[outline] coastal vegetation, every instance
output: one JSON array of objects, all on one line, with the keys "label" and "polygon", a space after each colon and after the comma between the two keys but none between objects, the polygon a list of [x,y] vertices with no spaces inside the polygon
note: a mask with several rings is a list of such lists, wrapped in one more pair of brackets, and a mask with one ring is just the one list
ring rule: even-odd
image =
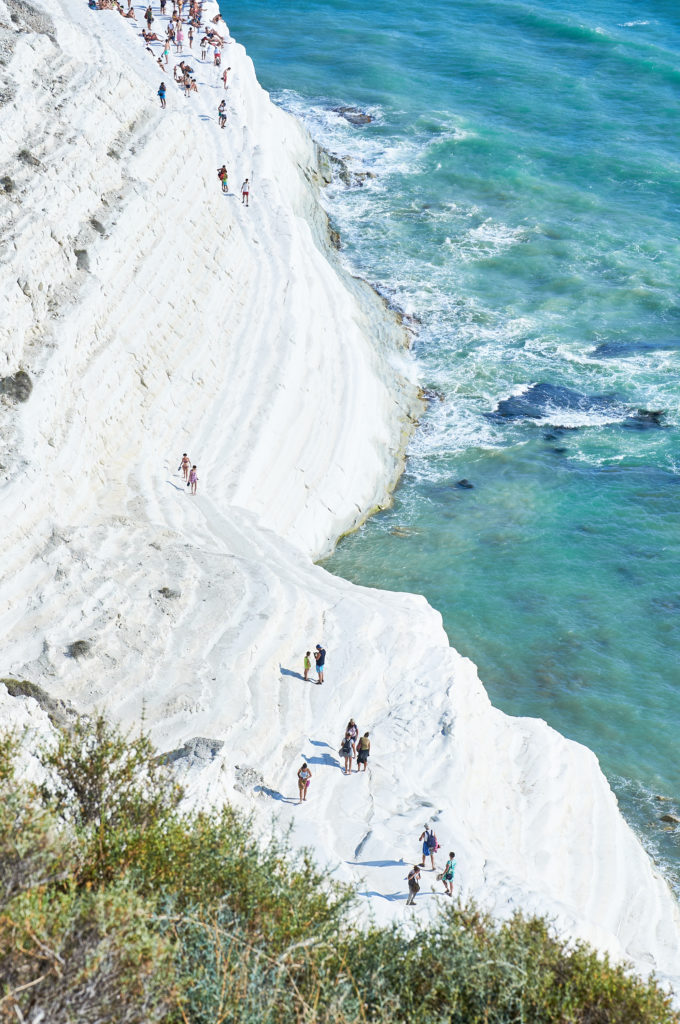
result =
[{"label": "coastal vegetation", "polygon": [[37,781],[26,782],[21,738],[8,732],[0,738],[0,1020],[4,1024],[108,1022],[112,1024],[340,1024],[422,1022],[461,1024],[676,1024],[680,1021],[669,996],[654,979],[644,980],[586,946],[557,939],[547,921],[516,913],[509,921],[496,922],[468,900],[445,905],[435,922],[407,932],[399,927],[359,927],[353,914],[354,890],[330,881],[308,851],[294,851],[287,835],[258,838],[250,820],[232,808],[185,810],[174,773],[143,733],[131,737],[99,717],[74,719],[38,756]]}]

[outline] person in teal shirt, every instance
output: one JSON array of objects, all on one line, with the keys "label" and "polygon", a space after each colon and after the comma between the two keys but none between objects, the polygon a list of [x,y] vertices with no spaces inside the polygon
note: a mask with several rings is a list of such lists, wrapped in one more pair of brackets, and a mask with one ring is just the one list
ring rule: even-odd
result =
[{"label": "person in teal shirt", "polygon": [[442,875],[442,880],[444,884],[446,895],[453,896],[453,882],[455,870],[455,852],[450,852],[444,871]]}]

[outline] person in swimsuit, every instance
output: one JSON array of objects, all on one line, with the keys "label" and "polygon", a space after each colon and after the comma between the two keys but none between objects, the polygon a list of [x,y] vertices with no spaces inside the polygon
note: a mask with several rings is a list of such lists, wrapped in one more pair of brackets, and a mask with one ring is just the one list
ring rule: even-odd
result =
[{"label": "person in swimsuit", "polygon": [[305,761],[298,771],[297,775],[298,779],[299,797],[299,802],[307,801],[307,793],[312,775]]},{"label": "person in swimsuit", "polygon": [[227,67],[229,68],[226,68],[221,77],[222,77],[224,88],[226,91],[227,87],[228,72],[231,71],[231,67]]},{"label": "person in swimsuit", "polygon": [[220,127],[224,129],[226,122],[226,101],[222,100],[218,107],[218,119]]},{"label": "person in swimsuit", "polygon": [[194,495],[196,494],[197,482],[198,482],[197,469],[196,465],[193,465],[191,470],[189,474],[189,482],[191,486],[191,494]]},{"label": "person in swimsuit", "polygon": [[361,771],[362,765],[365,772],[370,751],[370,744],[369,733],[365,732],[363,736],[359,740],[357,746],[357,771]]},{"label": "person in swimsuit", "polygon": [[161,83],[158,90],[158,95],[160,100],[161,108],[164,109],[166,108],[166,87],[163,81]]}]

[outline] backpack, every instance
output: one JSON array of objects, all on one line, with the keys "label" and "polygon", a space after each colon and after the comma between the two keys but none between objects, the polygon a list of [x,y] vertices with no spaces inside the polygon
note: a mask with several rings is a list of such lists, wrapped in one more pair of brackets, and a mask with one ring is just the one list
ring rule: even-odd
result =
[{"label": "backpack", "polygon": [[428,847],[431,853],[437,852],[440,847],[436,836],[434,832],[430,831],[427,836],[426,839]]}]

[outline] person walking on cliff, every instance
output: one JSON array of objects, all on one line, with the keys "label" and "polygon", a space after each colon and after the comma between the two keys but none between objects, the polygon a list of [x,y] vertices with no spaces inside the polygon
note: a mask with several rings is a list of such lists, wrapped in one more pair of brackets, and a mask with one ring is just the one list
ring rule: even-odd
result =
[{"label": "person walking on cliff", "polygon": [[356,744],[359,732],[358,728],[354,720],[355,719],[350,719],[346,728],[346,731],[350,736],[352,740],[353,755],[356,756]]},{"label": "person walking on cliff", "polygon": [[435,870],[434,855],[439,846],[435,833],[430,828],[426,823],[424,830],[419,839],[422,843],[422,856],[421,867],[425,868],[425,859],[429,854],[431,861],[431,866],[433,871]]},{"label": "person walking on cliff", "polygon": [[419,879],[420,881],[420,869],[418,865],[414,865],[407,877],[409,890],[409,895],[405,905],[414,905],[416,896],[420,888]]},{"label": "person walking on cliff", "polygon": [[361,771],[363,766],[364,773],[366,771],[368,758],[370,753],[370,744],[369,733],[365,732],[363,736],[358,740],[357,749],[357,772]]},{"label": "person walking on cliff", "polygon": [[305,761],[297,772],[299,795],[299,803],[306,801],[308,788],[311,780],[312,774]]},{"label": "person walking on cliff", "polygon": [[319,644],[317,644],[314,656],[316,664],[317,677],[317,684],[321,685],[324,681],[324,671],[326,652],[324,648]]},{"label": "person walking on cliff", "polygon": [[185,482],[188,481],[188,476],[191,462],[186,452],[183,455],[178,468],[183,471],[183,475]]},{"label": "person walking on cliff", "polygon": [[304,657],[303,665],[304,673],[304,680],[308,682],[308,674],[311,667],[310,652],[311,651],[307,651]]},{"label": "person walking on cliff", "polygon": [[246,206],[249,206],[249,197],[250,185],[249,180],[250,179],[246,178],[243,183],[241,187],[242,201]]},{"label": "person walking on cliff", "polygon": [[227,67],[224,71],[221,77],[223,82],[224,88],[226,91],[227,87],[228,72],[231,71],[231,67]]},{"label": "person walking on cliff", "polygon": [[197,466],[193,465],[189,474],[189,480],[188,482],[191,488],[190,494],[194,495],[196,494],[198,478],[197,471]]},{"label": "person walking on cliff", "polygon": [[166,87],[164,82],[161,82],[157,93],[159,97],[160,101],[161,108],[164,109],[166,108]]},{"label": "person walking on cliff", "polygon": [[144,17],[147,23],[148,30],[150,31],[152,22],[153,22],[154,18],[153,19],[152,9],[151,5],[148,5],[145,12]]},{"label": "person walking on cliff", "polygon": [[453,896],[453,882],[456,864],[455,861],[455,852],[451,851],[447,860],[444,871],[441,877],[444,885],[445,893],[450,896]]},{"label": "person walking on cliff", "polygon": [[222,167],[218,169],[217,174],[220,181],[221,181],[223,193],[228,193],[228,174],[227,169],[225,164]]},{"label": "person walking on cliff", "polygon": [[344,765],[343,774],[348,775],[352,773],[353,745],[352,737],[349,732],[346,732],[338,753],[344,758]]},{"label": "person walking on cliff", "polygon": [[224,129],[226,122],[226,102],[223,98],[218,107],[218,119],[220,128]]}]

